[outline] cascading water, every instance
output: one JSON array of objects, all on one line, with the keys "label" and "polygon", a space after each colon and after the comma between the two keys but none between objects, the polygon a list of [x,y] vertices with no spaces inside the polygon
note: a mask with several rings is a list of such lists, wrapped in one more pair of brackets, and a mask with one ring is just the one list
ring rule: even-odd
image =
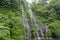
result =
[{"label": "cascading water", "polygon": [[[32,11],[31,8],[30,4],[28,4],[29,9],[30,13],[30,17],[33,23],[34,25],[35,23],[37,34],[37,40],[45,39],[44,38],[44,32],[46,33],[50,30],[49,29],[48,27],[44,25],[40,26],[37,25],[39,24],[37,24],[35,16],[34,16]],[[46,38],[48,38],[47,35],[48,34],[46,34]]]},{"label": "cascading water", "polygon": [[24,40],[26,40],[26,26],[28,29],[28,40],[30,40],[30,27],[28,23],[26,15],[24,11],[24,0],[22,0],[22,16],[23,20],[24,30]]},{"label": "cascading water", "polygon": [[22,5],[22,15],[23,21],[24,25],[23,23],[24,27],[24,40],[26,40],[26,30],[25,32],[26,28],[26,24],[25,26],[26,20],[25,22],[24,10]]},{"label": "cascading water", "polygon": [[40,40],[39,33],[39,29],[40,31],[38,24],[37,25],[36,20],[32,12],[30,4],[28,4],[29,9],[30,13],[30,17],[33,23],[35,24],[37,33],[37,40]]},{"label": "cascading water", "polygon": [[[48,30],[47,30],[48,28],[47,27],[46,28],[43,26],[40,29],[36,21],[36,19],[35,16],[33,14],[32,10],[31,10],[31,7],[29,3],[28,6],[29,7],[30,16],[33,25],[34,24],[36,26],[36,32],[37,32],[37,40],[41,40],[41,37],[44,38],[44,33],[43,32],[47,32]],[[28,40],[31,40],[30,35],[31,34],[31,31],[30,31],[30,25],[28,24],[27,17],[26,17],[25,11],[24,11],[24,0],[22,1],[22,18],[23,18],[23,25],[24,25],[24,40],[26,40],[26,31],[25,30],[26,30],[26,26],[28,28]],[[44,30],[44,29],[46,29]],[[45,31],[46,30],[46,31]]]},{"label": "cascading water", "polygon": [[49,26],[47,26],[43,24],[41,25],[40,26],[40,30],[43,37],[44,37],[44,34],[46,34],[46,38],[45,39],[49,38],[47,36],[47,32],[49,32],[50,31],[48,27]]}]

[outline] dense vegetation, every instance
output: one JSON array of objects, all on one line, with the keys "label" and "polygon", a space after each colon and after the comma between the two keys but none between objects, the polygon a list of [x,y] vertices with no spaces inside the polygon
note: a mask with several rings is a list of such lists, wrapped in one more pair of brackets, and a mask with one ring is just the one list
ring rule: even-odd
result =
[{"label": "dense vegetation", "polygon": [[41,25],[41,23],[49,26],[50,32],[50,36],[54,38],[59,38],[60,36],[60,0],[51,0],[49,4],[44,2],[44,1],[39,0],[41,1],[37,4],[33,3],[32,6],[32,11],[33,9],[35,16],[36,14],[36,18],[39,20],[37,21],[39,25],[40,23]]},{"label": "dense vegetation", "polygon": [[23,40],[23,34],[24,30],[23,32],[24,28],[23,30],[23,24],[21,14],[22,16],[21,12],[22,13],[20,9],[21,9],[21,8],[20,4],[21,5],[20,1],[12,0],[0,0],[0,40]]}]

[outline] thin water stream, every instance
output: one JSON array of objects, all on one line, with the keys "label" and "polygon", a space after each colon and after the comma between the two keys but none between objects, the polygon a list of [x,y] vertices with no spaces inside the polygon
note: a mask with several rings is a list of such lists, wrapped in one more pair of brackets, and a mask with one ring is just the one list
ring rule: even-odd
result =
[{"label": "thin water stream", "polygon": [[22,16],[23,20],[24,30],[24,40],[26,40],[26,28],[28,28],[28,40],[30,40],[30,27],[28,23],[28,22],[24,9],[24,0],[22,0]]},{"label": "thin water stream", "polygon": [[28,4],[30,15],[30,19],[31,17],[32,23],[36,26],[37,36],[37,40],[40,40],[39,33],[39,29],[40,31],[38,24],[36,22],[36,18],[35,18],[31,9],[31,8],[30,4]]}]

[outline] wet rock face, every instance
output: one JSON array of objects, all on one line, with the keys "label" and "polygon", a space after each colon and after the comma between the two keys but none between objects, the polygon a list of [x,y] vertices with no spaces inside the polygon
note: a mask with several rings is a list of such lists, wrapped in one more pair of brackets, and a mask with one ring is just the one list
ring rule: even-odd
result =
[{"label": "wet rock face", "polygon": [[40,24],[40,28],[43,33],[45,33],[49,31],[49,30],[48,26],[42,24],[41,26]]}]

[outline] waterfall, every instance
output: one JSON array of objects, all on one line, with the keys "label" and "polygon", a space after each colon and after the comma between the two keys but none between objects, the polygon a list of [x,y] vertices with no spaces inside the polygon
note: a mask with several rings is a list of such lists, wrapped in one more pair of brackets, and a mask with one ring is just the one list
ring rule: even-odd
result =
[{"label": "waterfall", "polygon": [[26,26],[28,29],[28,40],[30,40],[30,27],[28,23],[28,22],[24,9],[24,0],[21,2],[23,3],[22,6],[22,16],[23,20],[24,30],[24,40],[26,40]]},{"label": "waterfall", "polygon": [[36,18],[35,18],[31,9],[31,8],[30,4],[28,4],[30,15],[30,17],[33,23],[35,24],[37,33],[37,40],[40,40],[39,33],[39,29],[40,31],[38,24],[36,22]]},{"label": "waterfall", "polygon": [[[37,21],[34,15],[33,14],[32,9],[31,11],[31,6],[32,5],[28,4],[29,11],[30,13],[30,17],[33,25],[34,24],[35,25],[37,34],[37,40],[41,40],[44,39],[44,32],[48,32],[48,27],[44,26],[45,25],[39,26],[37,23]],[[28,22],[24,9],[24,0],[22,2],[22,15],[24,28],[24,40],[26,40],[26,26],[28,29],[28,40],[31,40],[30,36],[31,38],[31,31],[30,27],[31,27]]]},{"label": "waterfall", "polygon": [[24,25],[23,23],[24,27],[24,40],[26,40],[26,30],[25,32],[26,28],[25,22],[26,24],[26,22],[24,18],[24,10],[22,5],[22,15],[23,21]]},{"label": "waterfall", "polygon": [[[28,4],[29,11],[30,13],[30,17],[33,23],[36,27],[37,35],[37,40],[48,39],[49,39],[47,36],[47,32],[49,32],[50,31],[48,27],[44,25],[43,24],[39,26],[36,21],[37,21],[34,15],[33,14],[32,9],[31,11],[31,6],[32,5]],[[46,38],[44,38],[44,33],[46,33]]]}]

